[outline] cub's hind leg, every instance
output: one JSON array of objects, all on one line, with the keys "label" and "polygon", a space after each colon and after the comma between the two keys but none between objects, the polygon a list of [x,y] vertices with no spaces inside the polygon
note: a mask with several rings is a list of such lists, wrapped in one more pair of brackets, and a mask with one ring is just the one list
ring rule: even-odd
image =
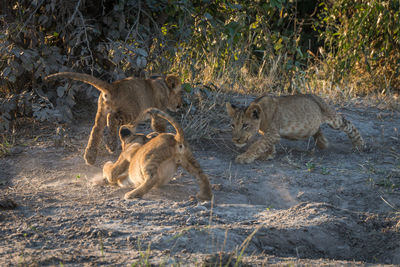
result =
[{"label": "cub's hind leg", "polygon": [[212,192],[210,183],[207,175],[202,171],[201,167],[194,157],[192,153],[193,152],[187,151],[185,154],[185,159],[184,157],[181,163],[180,163],[182,167],[194,176],[195,176],[199,183],[200,188],[200,192],[195,196],[200,200],[211,200],[212,196]]},{"label": "cub's hind leg", "polygon": [[106,147],[109,153],[111,153],[111,154],[116,150],[118,142],[118,128],[120,125],[120,119],[117,113],[112,112],[107,115],[107,122],[108,132],[105,137],[105,141]]},{"label": "cub's hind leg", "polygon": [[319,130],[313,136],[314,139],[318,148],[322,149],[326,149],[329,145],[329,142],[323,133],[321,128],[319,128]]},{"label": "cub's hind leg", "polygon": [[120,155],[120,157],[114,164],[110,161],[106,162],[103,168],[103,177],[111,184],[116,184],[121,178],[121,176],[127,176],[129,166],[129,162],[122,157]]},{"label": "cub's hind leg", "polygon": [[124,198],[127,200],[129,199],[136,198],[140,198],[156,185],[159,179],[157,169],[158,171],[158,164],[148,164],[144,169],[142,173],[144,182],[139,186],[133,190],[125,194]]},{"label": "cub's hind leg", "polygon": [[363,150],[365,146],[364,140],[358,130],[350,121],[346,120],[343,116],[339,114],[335,114],[335,115],[325,122],[332,128],[338,130],[340,130],[347,134],[347,135],[351,141],[354,148],[358,150]]},{"label": "cub's hind leg", "polygon": [[91,131],[89,138],[88,144],[85,150],[84,158],[86,162],[89,166],[94,164],[96,160],[98,147],[101,141],[103,136],[103,132],[106,124],[106,111],[104,106],[103,99],[102,97],[99,97],[98,104],[98,109],[96,114],[95,123]]}]

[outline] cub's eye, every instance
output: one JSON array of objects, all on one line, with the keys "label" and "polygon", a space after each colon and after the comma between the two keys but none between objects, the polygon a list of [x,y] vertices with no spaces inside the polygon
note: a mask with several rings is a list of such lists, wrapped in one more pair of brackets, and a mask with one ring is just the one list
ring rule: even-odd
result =
[{"label": "cub's eye", "polygon": [[243,124],[242,128],[244,129],[248,128],[249,125],[247,124]]}]

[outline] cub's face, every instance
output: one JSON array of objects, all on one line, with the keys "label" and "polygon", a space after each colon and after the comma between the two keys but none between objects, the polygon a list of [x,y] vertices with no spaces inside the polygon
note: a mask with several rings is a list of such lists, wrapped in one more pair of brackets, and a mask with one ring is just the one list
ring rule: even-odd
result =
[{"label": "cub's face", "polygon": [[234,144],[238,147],[242,147],[246,145],[251,138],[259,131],[261,119],[260,116],[261,110],[260,106],[256,104],[252,104],[248,107],[243,109],[244,108],[239,108],[232,105],[228,102],[226,106],[228,114],[231,118],[232,136],[232,140]]},{"label": "cub's face", "polygon": [[176,112],[180,110],[182,106],[182,102],[181,93],[180,90],[178,93],[174,92],[170,92],[167,109],[173,112]]},{"label": "cub's face", "polygon": [[169,93],[168,100],[167,109],[173,112],[175,112],[179,110],[182,106],[182,102],[181,93],[182,89],[181,86],[181,82],[178,76],[174,75],[167,75],[165,79],[165,82],[169,89]]},{"label": "cub's face", "polygon": [[147,135],[142,134],[140,133],[136,133],[136,127],[131,125],[125,125],[121,126],[119,134],[122,145],[122,151],[126,151],[130,146],[141,146],[145,144],[157,135],[157,133],[151,133]]}]

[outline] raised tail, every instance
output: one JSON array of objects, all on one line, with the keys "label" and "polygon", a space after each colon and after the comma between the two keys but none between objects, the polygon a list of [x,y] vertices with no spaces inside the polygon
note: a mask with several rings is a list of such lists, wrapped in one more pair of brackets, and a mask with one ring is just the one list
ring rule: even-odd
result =
[{"label": "raised tail", "polygon": [[171,116],[164,112],[156,108],[149,108],[142,112],[142,116],[139,116],[139,121],[147,117],[145,116],[148,114],[150,114],[152,116],[158,116],[168,121],[174,128],[176,132],[175,139],[178,143],[183,144],[184,142],[184,135],[183,130],[181,127]]},{"label": "raised tail", "polygon": [[90,75],[81,73],[67,72],[61,72],[53,74],[46,76],[45,78],[46,81],[51,79],[58,78],[67,78],[80,81],[87,83],[91,85],[103,93],[110,93],[112,87],[109,83],[96,78]]}]

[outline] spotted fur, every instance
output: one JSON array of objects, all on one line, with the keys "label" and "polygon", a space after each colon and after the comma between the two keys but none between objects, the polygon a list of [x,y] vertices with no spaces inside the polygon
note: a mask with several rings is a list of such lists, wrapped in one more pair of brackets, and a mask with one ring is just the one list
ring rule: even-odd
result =
[{"label": "spotted fur", "polygon": [[182,128],[177,124],[173,118],[164,112],[154,108],[150,108],[143,112],[139,117],[138,122],[145,118],[147,114],[164,119],[171,123],[176,130],[176,134],[166,133],[160,133],[155,136],[146,136],[136,133],[135,126],[122,126],[120,132],[120,136],[122,144],[122,151],[116,163],[108,162],[104,165],[103,172],[103,176],[112,184],[117,184],[122,187],[133,186],[136,188],[125,194],[125,199],[136,198],[142,197],[145,194],[154,186],[160,186],[168,182],[175,173],[178,167],[181,166],[194,176],[196,177],[200,185],[200,191],[196,196],[202,200],[210,200],[212,196],[211,188],[208,177],[202,170],[191,151],[189,144],[185,142]]},{"label": "spotted fur", "polygon": [[261,134],[261,138],[250,145],[246,151],[236,157],[236,162],[241,163],[249,163],[260,157],[267,159],[272,159],[275,154],[275,144],[279,142],[280,138],[299,140],[313,136],[318,147],[322,149],[327,148],[329,144],[320,127],[324,122],[334,129],[344,131],[352,142],[354,148],[361,150],[364,146],[364,142],[359,132],[352,123],[347,120],[341,115],[337,113],[318,96],[310,94],[308,95],[295,95],[275,97],[271,96],[263,96],[255,100],[247,108],[238,108],[226,102],[227,111],[232,120],[232,140],[236,146],[242,147],[249,143],[251,139],[255,136],[257,132]]},{"label": "spotted fur", "polygon": [[[103,137],[104,130],[107,124],[110,133],[106,141],[106,147],[111,152],[115,151],[117,145],[118,135],[118,128],[120,125],[132,123],[142,111],[150,107],[155,107],[164,110],[176,111],[181,105],[181,83],[179,78],[174,75],[161,76],[148,79],[141,79],[132,77],[110,83],[101,80],[89,75],[85,74],[69,72],[60,72],[46,77],[46,80],[57,78],[67,78],[84,82],[93,86],[101,92],[98,102],[98,107],[94,125],[91,131],[84,156],[87,164],[92,165],[96,161],[98,147]],[[164,133],[166,124],[162,119],[152,118],[152,124],[153,130]]]}]

